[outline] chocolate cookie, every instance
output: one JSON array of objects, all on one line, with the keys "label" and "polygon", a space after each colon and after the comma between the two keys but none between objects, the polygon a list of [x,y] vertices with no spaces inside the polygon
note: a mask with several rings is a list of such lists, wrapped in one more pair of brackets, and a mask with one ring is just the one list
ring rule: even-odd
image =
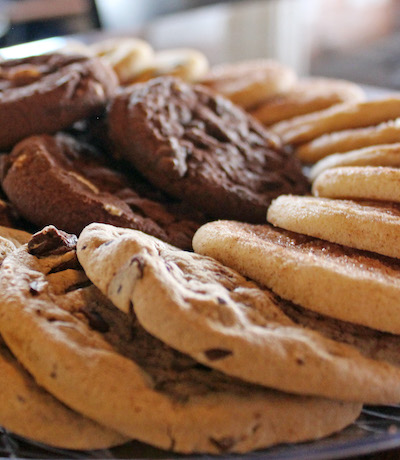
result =
[{"label": "chocolate cookie", "polygon": [[268,205],[273,198],[283,193],[304,193],[308,187],[297,159],[282,149],[279,140],[254,119],[222,96],[215,96],[206,88],[196,85],[190,85],[172,77],[163,77],[146,83],[134,85],[114,98],[109,111],[109,134],[120,156],[128,160],[155,185],[178,198],[185,199],[195,207],[204,211],[217,218],[221,217],[256,222],[265,222],[265,216]]},{"label": "chocolate cookie", "polygon": [[151,197],[145,182],[136,175],[131,182],[122,174],[112,169],[104,157],[92,147],[87,144],[79,142],[72,137],[64,134],[32,136],[18,143],[9,155],[4,168],[2,184],[7,195],[23,217],[40,228],[49,224],[53,224],[69,232],[78,234],[90,222],[102,222],[124,227],[138,229],[183,248],[191,249],[191,239],[199,224],[176,203],[161,202],[161,197]]},{"label": "chocolate cookie", "polygon": [[2,122],[0,126],[0,149],[9,149],[18,141],[32,134],[50,133],[65,128],[74,122],[88,116],[100,113],[118,85],[116,76],[112,69],[100,60],[96,58],[56,54],[29,57],[22,59],[5,61],[0,63],[0,118]]},{"label": "chocolate cookie", "polygon": [[16,212],[12,205],[6,201],[0,198],[0,226],[9,227],[14,228],[17,224],[18,217]]}]

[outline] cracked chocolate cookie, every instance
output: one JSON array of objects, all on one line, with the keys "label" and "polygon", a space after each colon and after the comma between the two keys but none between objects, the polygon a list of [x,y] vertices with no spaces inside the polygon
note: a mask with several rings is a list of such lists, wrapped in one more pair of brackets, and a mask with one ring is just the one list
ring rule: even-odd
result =
[{"label": "cracked chocolate cookie", "polygon": [[153,235],[181,248],[190,249],[192,236],[204,218],[200,213],[191,212],[183,205],[152,190],[143,178],[131,171],[131,178],[112,168],[110,162],[90,145],[78,141],[69,135],[59,134],[54,136],[46,135],[31,136],[18,143],[6,158],[3,170],[2,186],[9,199],[24,218],[40,227],[51,224],[77,235],[90,222],[102,222],[124,227],[134,228]]},{"label": "cracked chocolate cookie", "polygon": [[106,299],[96,287],[90,283],[77,261],[73,245],[74,238],[51,227],[33,237],[27,247],[21,248],[7,258],[0,269],[0,331],[7,345],[41,385],[70,407],[126,435],[162,448],[180,452],[208,452],[212,453],[243,452],[268,446],[276,443],[318,438],[340,429],[353,421],[359,413],[361,405],[318,398],[291,395],[248,384],[201,365],[189,357],[174,350],[147,333],[133,315],[129,318]]},{"label": "cracked chocolate cookie", "polygon": [[109,111],[109,133],[119,155],[132,163],[150,182],[168,193],[189,203],[216,218],[226,218],[256,222],[265,222],[266,211],[271,200],[282,193],[304,194],[308,188],[308,184],[301,170],[298,160],[281,148],[279,140],[254,119],[223,97],[214,95],[206,88],[196,85],[192,86],[172,77],[163,77],[146,83],[134,85],[114,98]]},{"label": "cracked chocolate cookie", "polygon": [[293,393],[318,395],[335,399],[380,403],[399,401],[400,396],[400,360],[393,366],[360,353],[358,349],[329,339],[314,331],[297,326],[281,309],[281,300],[267,289],[263,289],[211,258],[179,250],[140,232],[93,223],[80,234],[76,253],[88,276],[115,305],[127,314],[133,314],[147,331],[172,347],[191,356],[203,364],[244,380]]},{"label": "cracked chocolate cookie", "polygon": [[74,122],[92,115],[100,114],[111,96],[113,95],[118,85],[117,78],[113,70],[99,59],[79,56],[56,54],[48,54],[0,62],[0,118],[2,122],[0,126],[0,149],[9,149],[18,141],[32,134],[51,133],[66,128]]}]

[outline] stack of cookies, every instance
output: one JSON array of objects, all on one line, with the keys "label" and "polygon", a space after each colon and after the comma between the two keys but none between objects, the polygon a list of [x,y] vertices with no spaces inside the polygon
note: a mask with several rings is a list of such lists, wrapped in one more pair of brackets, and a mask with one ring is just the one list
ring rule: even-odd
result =
[{"label": "stack of cookies", "polygon": [[272,130],[281,137],[284,143],[291,146],[303,164],[310,166],[309,176],[312,181],[316,179],[318,175],[327,169],[351,166],[381,166],[398,168],[399,164],[400,130],[399,118],[400,114],[400,98],[398,93],[378,100],[353,102],[349,101],[341,104],[337,104],[329,108],[278,122],[271,126]]},{"label": "stack of cookies", "polygon": [[[337,216],[331,221],[315,207],[328,202],[327,216],[335,216],[331,202],[344,206],[343,200],[309,197],[310,184],[302,169],[302,158],[286,145],[295,141],[287,138],[278,126],[326,107],[328,111],[343,110],[344,106],[377,108],[363,101],[363,92],[353,83],[324,80],[299,81],[292,70],[274,61],[251,61],[209,69],[205,58],[193,50],[169,50],[157,53],[145,42],[136,39],[99,43],[85,55],[54,54],[0,63],[0,112],[8,122],[0,125],[1,183],[4,193],[4,226],[0,228],[0,424],[21,436],[53,446],[82,450],[112,447],[134,439],[179,453],[207,453],[246,452],[280,443],[318,439],[343,429],[358,417],[363,404],[392,404],[400,401],[400,324],[397,319],[398,275],[394,239],[397,222],[389,212],[369,203],[354,214],[352,227],[345,227]],[[331,230],[339,227],[337,234],[359,233],[347,239],[325,236],[318,223],[302,221],[292,203],[307,207]],[[363,196],[371,179],[357,179],[359,198],[393,200],[394,174],[377,197]],[[367,239],[359,235],[372,214],[376,227]],[[313,192],[317,195],[329,194],[315,180]],[[337,179],[334,188],[349,191],[344,179]],[[385,226],[385,247],[375,236]],[[271,222],[290,231],[265,225],[266,212]],[[384,117],[394,118],[394,102]],[[284,218],[304,227],[291,229]],[[376,116],[367,123],[384,122]]]}]

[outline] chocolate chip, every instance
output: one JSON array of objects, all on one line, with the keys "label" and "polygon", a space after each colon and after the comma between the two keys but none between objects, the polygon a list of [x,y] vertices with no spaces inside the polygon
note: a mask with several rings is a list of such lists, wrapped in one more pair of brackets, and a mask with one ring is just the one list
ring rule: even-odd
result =
[{"label": "chocolate chip", "polygon": [[89,311],[83,310],[82,311],[82,312],[88,320],[89,324],[89,325],[92,329],[102,333],[105,333],[109,331],[110,327],[109,325],[100,314],[100,313],[94,310]]},{"label": "chocolate chip", "polygon": [[205,355],[208,360],[213,361],[214,361],[226,358],[228,356],[232,355],[232,351],[230,350],[214,348],[215,349],[209,349],[204,352]]},{"label": "chocolate chip", "polygon": [[129,306],[128,308],[129,312],[129,316],[132,316],[130,317],[135,318],[134,307],[133,302],[131,301],[129,301]]},{"label": "chocolate chip", "polygon": [[145,263],[143,257],[139,256],[135,256],[131,258],[129,265],[131,266],[136,263],[140,276],[138,277],[142,278],[143,276]]},{"label": "chocolate chip", "polygon": [[28,243],[28,252],[33,255],[39,257],[45,257],[53,255],[60,255],[68,252],[76,248],[77,238],[76,236],[62,231],[53,226],[48,226],[39,232],[33,235],[31,239]]},{"label": "chocolate chip", "polygon": [[232,447],[236,444],[236,440],[234,438],[230,437],[225,437],[223,438],[217,439],[213,438],[209,438],[209,440],[212,444],[216,446],[220,452],[226,452],[232,449]]},{"label": "chocolate chip", "polygon": [[217,302],[221,305],[223,305],[227,304],[227,301],[224,299],[220,297],[217,297]]}]

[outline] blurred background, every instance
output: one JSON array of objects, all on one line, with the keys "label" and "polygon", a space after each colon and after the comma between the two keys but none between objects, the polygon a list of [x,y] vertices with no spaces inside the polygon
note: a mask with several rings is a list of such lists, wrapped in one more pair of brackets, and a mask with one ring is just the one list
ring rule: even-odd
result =
[{"label": "blurred background", "polygon": [[[112,35],[128,35],[141,37],[149,41],[155,49],[178,47],[194,47],[204,52],[212,63],[232,61],[262,57],[270,57],[292,66],[301,75],[320,75],[350,79],[365,84],[395,89],[400,89],[400,0],[238,0],[234,1],[188,0],[0,0],[0,47],[8,47],[54,36],[69,37],[88,42]],[[19,49],[14,48],[15,57]]]}]

